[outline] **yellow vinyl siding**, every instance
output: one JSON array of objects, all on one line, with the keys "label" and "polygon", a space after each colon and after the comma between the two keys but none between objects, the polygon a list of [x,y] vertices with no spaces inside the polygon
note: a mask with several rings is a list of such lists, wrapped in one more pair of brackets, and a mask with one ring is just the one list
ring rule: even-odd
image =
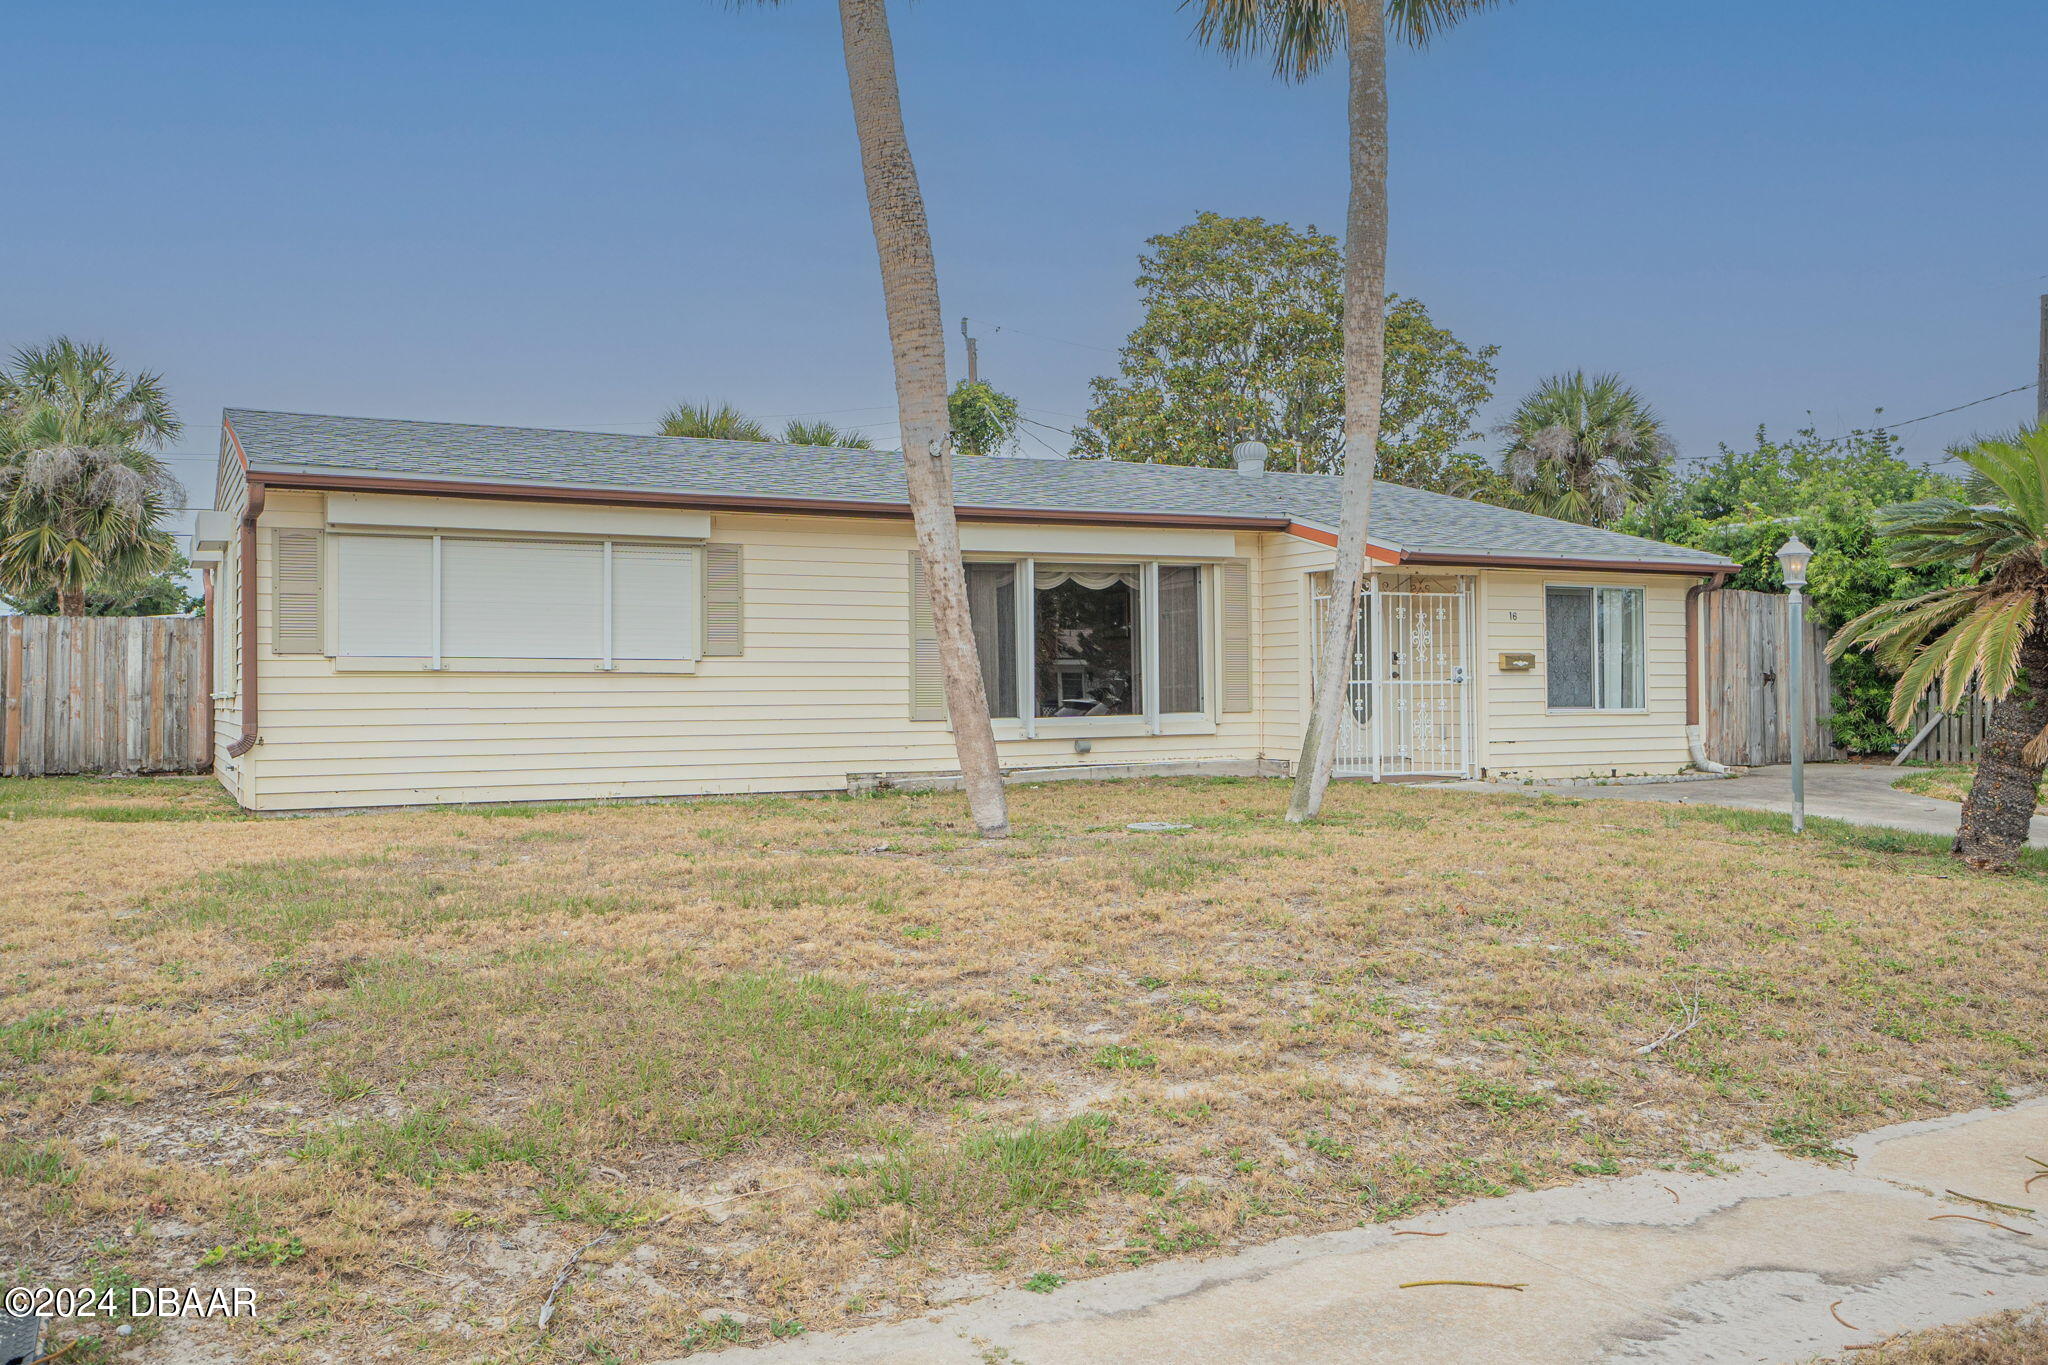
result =
[{"label": "yellow vinyl siding", "polygon": [[[743,545],[744,653],[701,659],[692,674],[342,672],[326,657],[271,653],[270,535],[260,536],[259,619],[262,742],[250,756],[260,780],[259,809],[844,789],[849,774],[957,771],[951,733],[945,724],[908,720],[911,527],[894,519],[800,517],[719,513],[712,518],[711,541]],[[1000,744],[1004,766],[1029,767],[1259,757],[1259,714],[1224,715],[1212,735],[1092,735],[1092,753],[1075,753],[1076,732]],[[321,527],[325,519],[319,495],[272,492],[262,519],[264,527]]]},{"label": "yellow vinyl siding", "polygon": [[[1479,674],[1484,690],[1481,708],[1486,757],[1482,761],[1492,775],[1511,777],[1596,776],[1673,773],[1690,761],[1685,736],[1685,597],[1695,580],[1675,574],[1637,575],[1575,571],[1494,570],[1482,574]],[[1638,586],[1644,590],[1645,706],[1641,711],[1552,710],[1549,705],[1545,621],[1545,586]],[[1536,655],[1536,669],[1518,674],[1501,671],[1500,654],[1525,651]]]}]

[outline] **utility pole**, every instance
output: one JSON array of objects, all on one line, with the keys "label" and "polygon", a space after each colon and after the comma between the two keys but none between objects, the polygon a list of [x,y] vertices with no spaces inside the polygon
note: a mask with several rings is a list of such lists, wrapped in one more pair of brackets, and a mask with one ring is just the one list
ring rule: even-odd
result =
[{"label": "utility pole", "polygon": [[[969,334],[968,327],[970,319],[963,316],[961,320],[961,330],[966,347],[967,379],[970,384],[978,383],[978,344],[976,339]],[[2044,366],[2048,366],[2048,296],[2043,297],[2044,315],[2043,334],[2044,356]]]},{"label": "utility pole", "polygon": [[2048,429],[2048,293],[2040,296],[2040,331],[2038,372],[2036,388],[2037,414],[2037,424]]}]

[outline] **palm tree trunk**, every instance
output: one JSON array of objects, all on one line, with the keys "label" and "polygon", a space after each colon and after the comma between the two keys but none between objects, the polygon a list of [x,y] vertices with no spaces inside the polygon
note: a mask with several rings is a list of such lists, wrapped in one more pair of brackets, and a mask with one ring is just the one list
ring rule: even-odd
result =
[{"label": "palm tree trunk", "polygon": [[991,721],[973,637],[951,484],[944,325],[925,210],[904,127],[885,0],[839,0],[844,52],[872,222],[880,262],[893,355],[908,496],[931,602],[949,715],[972,816],[983,838],[1007,837],[1009,827]]},{"label": "palm tree trunk", "polygon": [[2048,629],[2036,630],[2021,647],[2020,682],[2007,697],[1993,701],[1970,792],[1967,796],[1953,850],[1965,863],[1982,870],[2001,870],[2013,864],[2027,840],[2038,797],[2044,765],[2026,762],[2022,751],[2031,739],[2048,727]]},{"label": "palm tree trunk", "polygon": [[56,593],[57,615],[64,617],[84,617],[87,612],[87,592],[83,589],[73,589],[59,588]]},{"label": "palm tree trunk", "polygon": [[1350,194],[1347,221],[1344,315],[1345,412],[1343,464],[1340,479],[1341,512],[1332,587],[1312,700],[1287,818],[1295,823],[1314,818],[1319,812],[1333,768],[1341,712],[1353,656],[1358,597],[1362,587],[1384,383],[1384,309],[1388,219],[1386,197],[1388,149],[1385,30],[1382,0],[1345,0],[1349,61]]}]

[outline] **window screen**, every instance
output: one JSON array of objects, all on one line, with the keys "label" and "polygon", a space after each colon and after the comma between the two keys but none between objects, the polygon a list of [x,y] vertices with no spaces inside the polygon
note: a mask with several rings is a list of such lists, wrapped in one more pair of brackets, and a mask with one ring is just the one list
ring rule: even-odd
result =
[{"label": "window screen", "polygon": [[1202,681],[1200,569],[1192,566],[1163,566],[1158,570],[1159,706],[1163,713],[1189,713],[1203,710]]},{"label": "window screen", "polygon": [[1020,714],[1018,692],[1016,601],[1017,566],[1009,563],[971,563],[965,566],[972,628],[991,717],[1017,718]]},{"label": "window screen", "polygon": [[336,648],[338,655],[355,657],[425,659],[434,653],[433,625],[432,538],[424,536],[333,536],[336,582]]}]

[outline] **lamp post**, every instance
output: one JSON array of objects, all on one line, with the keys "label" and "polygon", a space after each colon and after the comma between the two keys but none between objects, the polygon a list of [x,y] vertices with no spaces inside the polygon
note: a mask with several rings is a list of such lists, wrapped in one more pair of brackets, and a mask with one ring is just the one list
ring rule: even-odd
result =
[{"label": "lamp post", "polygon": [[1792,829],[1796,834],[1804,831],[1804,743],[1805,639],[1803,590],[1813,551],[1794,535],[1783,544],[1777,554],[1789,600],[1788,660],[1791,757]]}]

